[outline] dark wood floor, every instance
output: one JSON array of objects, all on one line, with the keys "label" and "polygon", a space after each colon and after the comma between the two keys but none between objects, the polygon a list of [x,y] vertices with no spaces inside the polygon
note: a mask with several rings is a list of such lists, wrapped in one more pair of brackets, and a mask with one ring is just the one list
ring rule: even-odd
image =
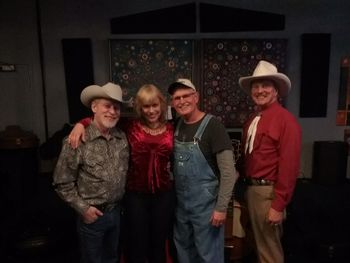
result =
[{"label": "dark wood floor", "polygon": [[[2,227],[0,243],[0,263],[79,263],[77,245],[74,212],[63,203],[52,189],[50,176],[43,176],[38,179],[38,190],[36,195],[25,199],[21,204],[14,202],[6,202],[1,204],[2,210],[0,221]],[[295,195],[289,209],[289,214],[286,222],[284,240],[286,259],[286,263],[343,263],[350,262],[350,185],[332,188],[321,186],[314,186],[304,182],[300,182],[296,190]],[[256,263],[254,255],[250,253],[240,260],[233,261],[239,263]],[[226,249],[226,263],[230,262],[229,257],[230,252]]]}]

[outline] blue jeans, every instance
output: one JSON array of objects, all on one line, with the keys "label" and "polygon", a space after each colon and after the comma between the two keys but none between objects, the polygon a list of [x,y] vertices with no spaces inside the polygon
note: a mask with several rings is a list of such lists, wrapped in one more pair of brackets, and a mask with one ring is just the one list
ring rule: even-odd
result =
[{"label": "blue jeans", "polygon": [[119,261],[119,250],[118,246],[119,244],[120,222],[120,214],[121,210],[119,205],[112,210],[108,212],[104,212],[103,216],[99,217],[95,222],[91,224],[87,224],[82,221],[81,218],[78,218],[77,227],[79,238],[80,243],[81,261],[83,263],[115,263]]}]

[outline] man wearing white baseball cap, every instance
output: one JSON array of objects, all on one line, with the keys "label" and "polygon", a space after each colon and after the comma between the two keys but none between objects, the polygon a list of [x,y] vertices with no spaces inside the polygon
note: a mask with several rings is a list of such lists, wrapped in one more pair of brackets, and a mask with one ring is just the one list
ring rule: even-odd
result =
[{"label": "man wearing white baseball cap", "polygon": [[102,86],[94,85],[86,87],[81,93],[81,101],[84,105],[92,110],[94,118],[90,126],[86,127],[85,142],[80,144],[75,150],[70,146],[68,140],[64,140],[63,147],[54,172],[53,183],[59,196],[75,210],[78,216],[77,224],[81,253],[81,262],[86,263],[115,263],[118,258],[118,246],[120,226],[120,213],[121,208],[119,203],[124,193],[129,156],[129,147],[125,134],[115,126],[119,119],[121,103],[124,103],[120,86],[112,83],[108,83]]},{"label": "man wearing white baseball cap", "polygon": [[249,214],[256,245],[258,261],[264,263],[284,263],[284,255],[281,242],[282,228],[286,206],[290,202],[299,173],[301,148],[301,129],[294,116],[279,104],[278,98],[286,96],[291,89],[290,79],[284,74],[278,72],[276,66],[262,59],[257,65],[252,75],[239,78],[239,84],[242,89],[249,94],[256,105],[257,110],[243,127],[242,148],[242,156],[243,168],[240,172],[248,185],[246,195]]},{"label": "man wearing white baseball cap", "polygon": [[231,198],[234,184],[238,176],[235,167],[231,141],[222,123],[215,117],[198,109],[199,94],[190,79],[179,79],[168,87],[168,91],[172,98],[172,105],[181,118],[177,124],[174,136],[174,167],[173,171],[177,198],[176,217],[174,232],[174,240],[177,251],[178,261],[182,263],[224,263],[224,228],[228,204]]}]

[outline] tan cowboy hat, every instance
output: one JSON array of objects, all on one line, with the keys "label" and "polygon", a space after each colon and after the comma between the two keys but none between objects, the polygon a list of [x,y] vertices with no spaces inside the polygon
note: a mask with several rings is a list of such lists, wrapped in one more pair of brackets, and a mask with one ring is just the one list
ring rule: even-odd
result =
[{"label": "tan cowboy hat", "polygon": [[261,60],[256,67],[254,71],[252,76],[242,77],[239,80],[239,84],[242,89],[247,93],[250,94],[251,90],[251,82],[255,80],[261,79],[265,79],[272,80],[276,83],[279,95],[283,97],[287,95],[291,89],[291,82],[289,78],[284,74],[278,72],[276,66],[266,61],[262,60]]},{"label": "tan cowboy hat", "polygon": [[168,91],[168,92],[171,96],[175,92],[178,87],[184,86],[193,90],[196,91],[196,89],[193,83],[188,79],[181,78],[179,79],[178,79],[173,83],[169,86]]},{"label": "tan cowboy hat", "polygon": [[95,85],[91,85],[85,88],[84,89],[81,93],[80,97],[81,101],[85,106],[89,108],[91,103],[93,99],[99,98],[103,98],[115,100],[122,103],[126,103],[122,98],[122,90],[120,86],[110,82],[108,82],[108,83],[102,86]]}]

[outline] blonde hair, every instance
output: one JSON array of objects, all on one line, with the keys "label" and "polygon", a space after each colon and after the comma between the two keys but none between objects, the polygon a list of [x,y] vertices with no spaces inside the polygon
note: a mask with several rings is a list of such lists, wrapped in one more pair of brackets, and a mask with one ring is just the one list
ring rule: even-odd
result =
[{"label": "blonde hair", "polygon": [[141,86],[136,95],[134,103],[134,109],[138,117],[144,122],[145,120],[142,109],[143,105],[148,104],[154,103],[158,97],[158,100],[159,98],[161,113],[159,122],[164,123],[166,122],[167,105],[166,100],[164,96],[156,86],[152,84],[146,84],[142,86]]}]

